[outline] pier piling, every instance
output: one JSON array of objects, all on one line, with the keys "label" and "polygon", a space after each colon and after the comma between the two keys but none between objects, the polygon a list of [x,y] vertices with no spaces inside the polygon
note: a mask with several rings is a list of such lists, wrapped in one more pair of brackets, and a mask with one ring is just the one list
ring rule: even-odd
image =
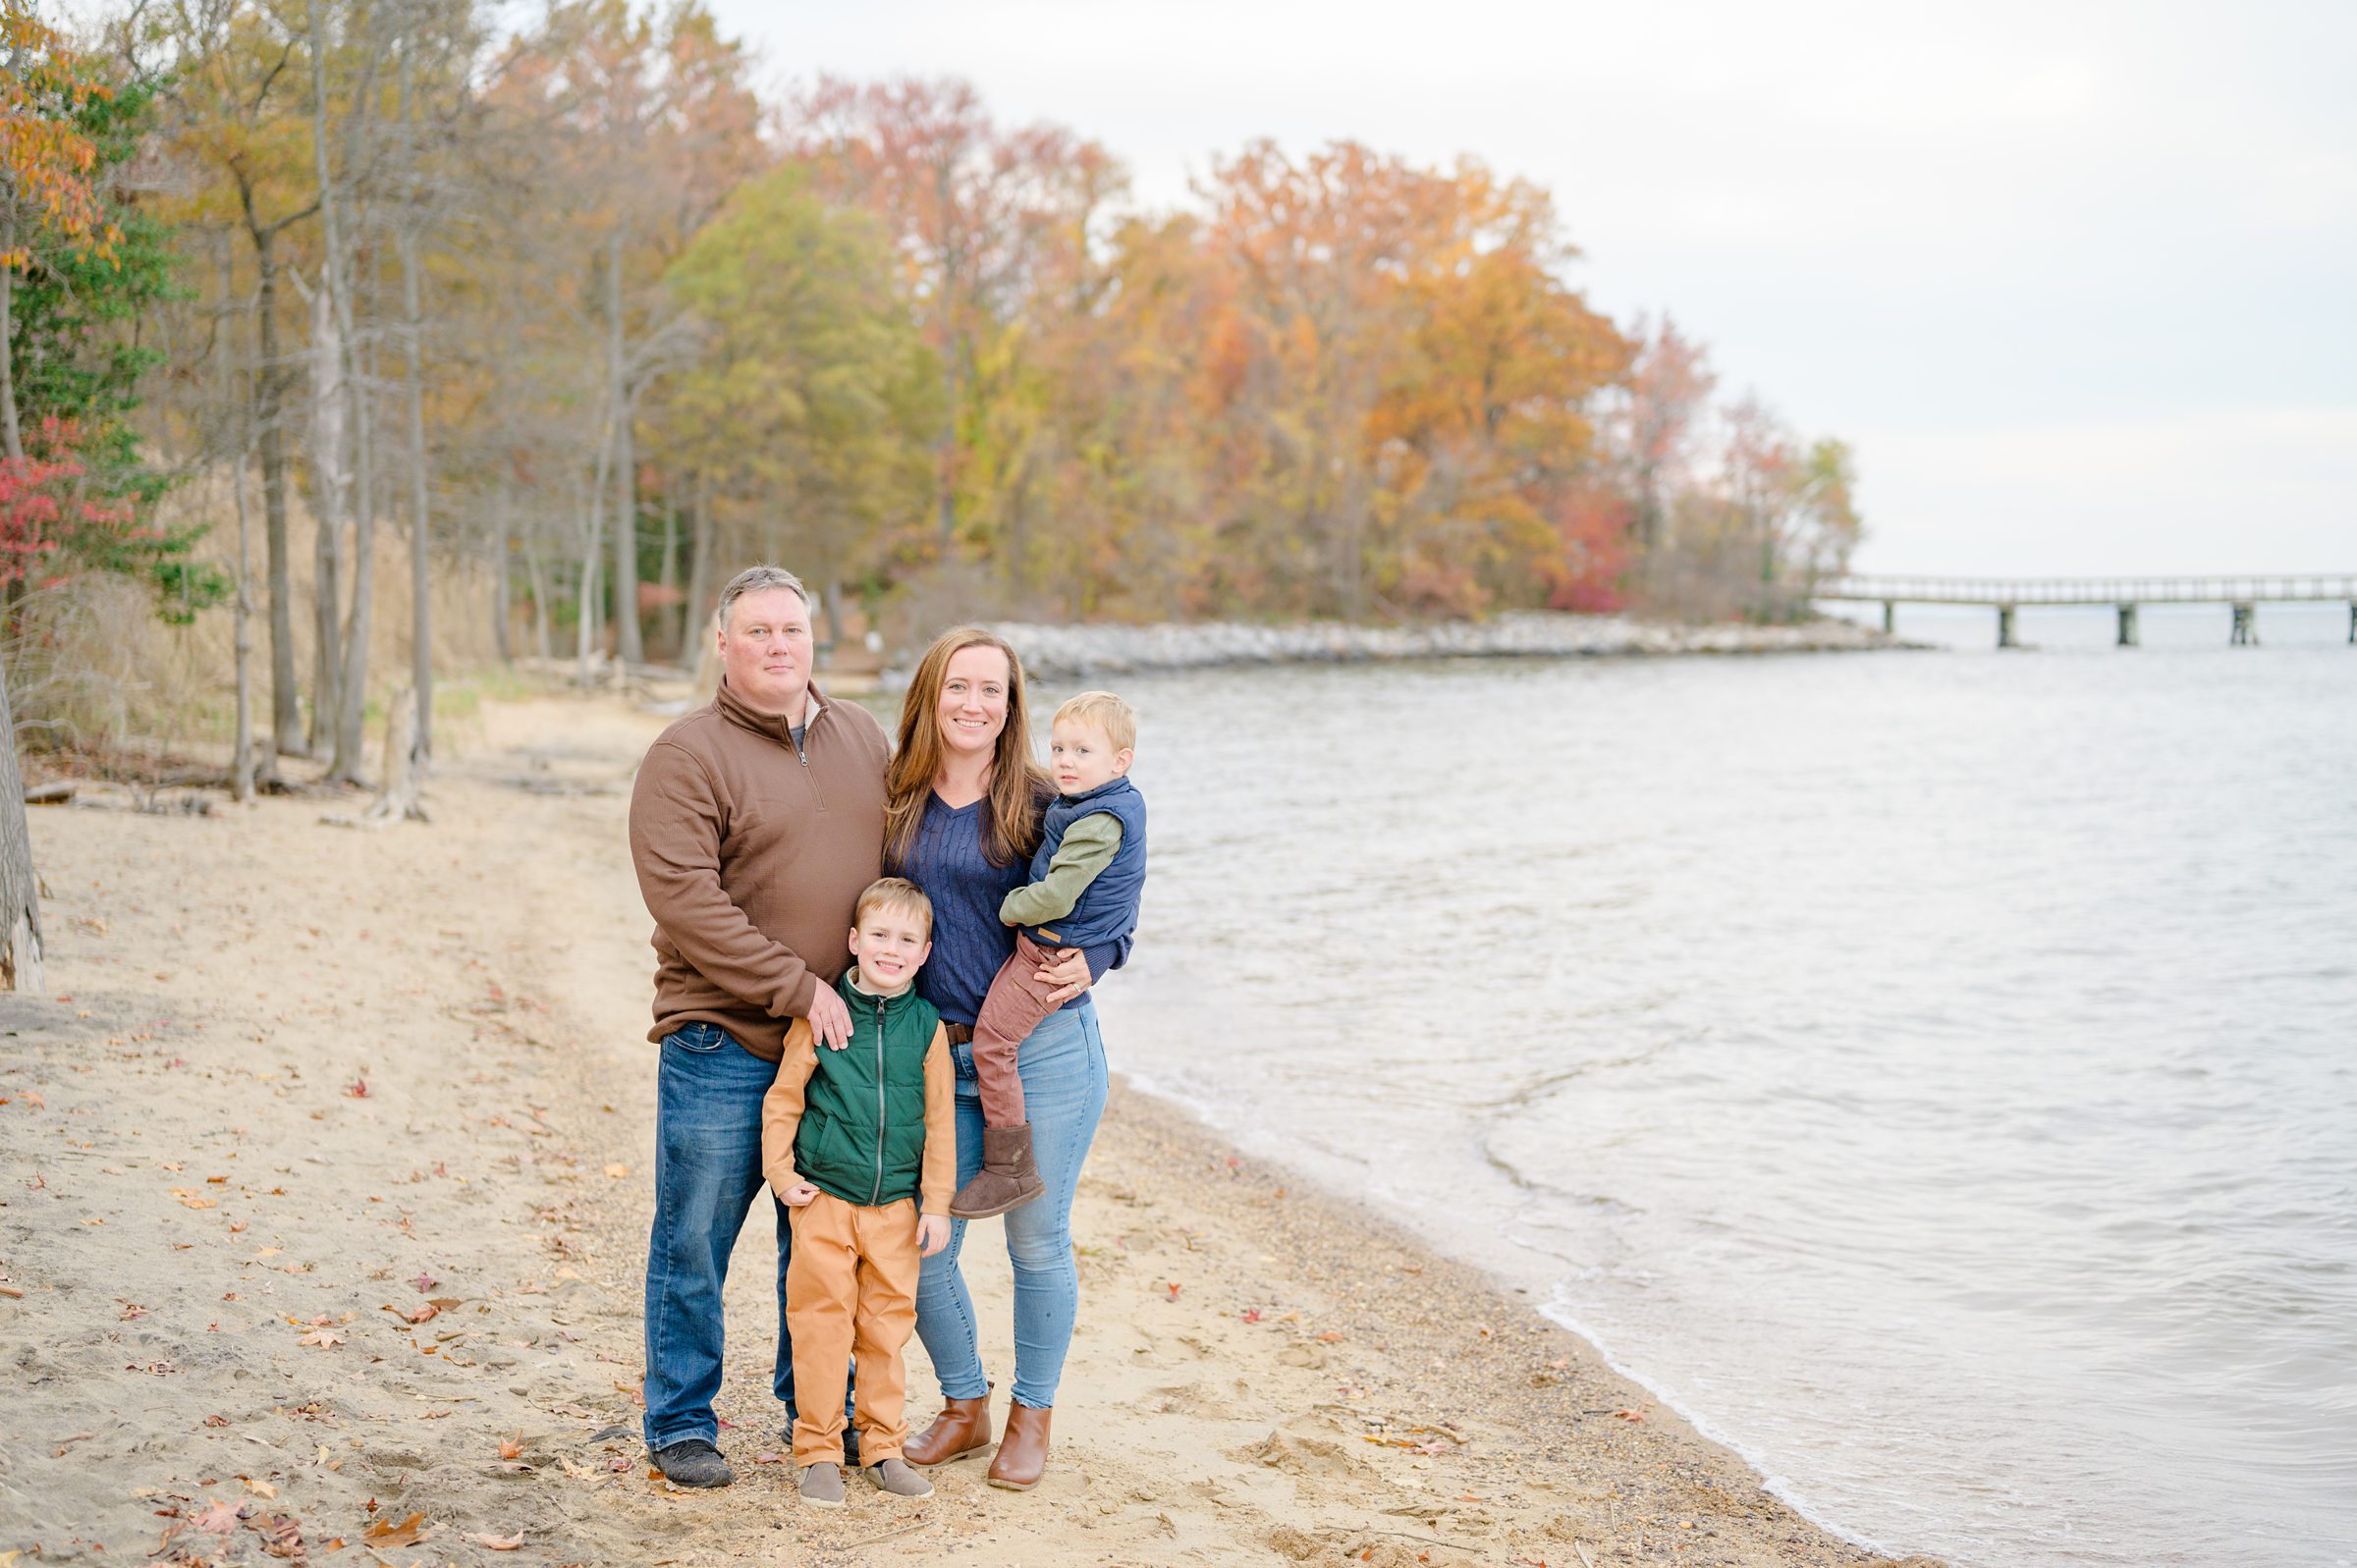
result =
[{"label": "pier piling", "polygon": [[[1895,600],[1886,600],[1883,604],[1883,630],[1887,636],[1895,633]],[[2357,638],[2357,605],[2352,605],[2353,630],[2353,638]]]},{"label": "pier piling", "polygon": [[2232,605],[2232,624],[2230,642],[2234,646],[2258,645],[2255,624],[2255,605],[2248,602],[2237,602]]},{"label": "pier piling", "polygon": [[2139,645],[2139,634],[2137,606],[2133,603],[2122,603],[2117,606],[2117,630],[2116,647],[2135,647]]},{"label": "pier piling", "polygon": [[2001,649],[2017,648],[2015,619],[2015,606],[2011,604],[2001,604],[1997,607],[1999,616],[1998,630],[1998,645]]}]

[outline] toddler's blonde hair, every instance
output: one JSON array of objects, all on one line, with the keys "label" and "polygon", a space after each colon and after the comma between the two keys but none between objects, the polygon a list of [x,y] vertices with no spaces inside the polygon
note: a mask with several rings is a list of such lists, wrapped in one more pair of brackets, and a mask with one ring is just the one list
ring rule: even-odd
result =
[{"label": "toddler's blonde hair", "polygon": [[1079,693],[1066,700],[1056,711],[1052,723],[1060,723],[1069,718],[1100,728],[1117,750],[1134,749],[1136,729],[1134,712],[1124,700],[1110,691],[1091,690]]}]

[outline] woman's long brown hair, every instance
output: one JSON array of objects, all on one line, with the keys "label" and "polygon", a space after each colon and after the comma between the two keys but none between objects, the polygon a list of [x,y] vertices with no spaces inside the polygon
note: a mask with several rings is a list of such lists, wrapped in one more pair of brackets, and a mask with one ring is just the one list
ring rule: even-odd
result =
[{"label": "woman's long brown hair", "polygon": [[1046,774],[1034,759],[1028,730],[1022,665],[1008,642],[987,630],[969,626],[942,632],[921,659],[904,693],[896,750],[887,772],[887,815],[884,861],[889,870],[904,867],[911,851],[944,755],[937,714],[950,659],[967,647],[986,646],[1001,650],[1008,662],[1007,718],[996,744],[982,829],[983,851],[992,864],[1004,866],[1030,855],[1038,844],[1041,805],[1054,791]]}]

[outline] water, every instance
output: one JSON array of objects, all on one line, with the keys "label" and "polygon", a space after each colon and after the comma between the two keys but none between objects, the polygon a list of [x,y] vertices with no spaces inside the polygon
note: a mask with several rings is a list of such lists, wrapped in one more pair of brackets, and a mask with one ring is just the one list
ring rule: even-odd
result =
[{"label": "water", "polygon": [[1237,1139],[1395,1211],[1442,1246],[1506,1275],[1761,1470],[1798,1507],[1859,1541],[1978,1565],[2351,1564],[2357,1534],[2357,662],[2335,608],[2262,616],[2263,648],[2226,649],[2224,614],[2147,615],[2143,650],[2110,651],[2109,617],[2023,617],[2045,653],[1994,654],[1988,617],[1930,618],[1902,631],[1952,637],[1959,651],[1741,660],[1503,662],[1200,673],[1125,682],[1145,721],[1136,775],[1153,808],[1153,877],[1137,959],[1100,993],[1118,1067],[1194,1104]]}]

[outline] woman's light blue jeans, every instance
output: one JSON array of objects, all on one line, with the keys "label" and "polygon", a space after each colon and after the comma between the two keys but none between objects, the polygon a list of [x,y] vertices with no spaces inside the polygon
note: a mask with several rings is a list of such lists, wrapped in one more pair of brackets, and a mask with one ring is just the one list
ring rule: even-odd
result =
[{"label": "woman's light blue jeans", "polygon": [[[1052,1014],[1020,1046],[1018,1059],[1035,1158],[1047,1189],[1031,1202],[1005,1214],[1004,1223],[1014,1281],[1014,1399],[1031,1408],[1052,1408],[1077,1315],[1078,1281],[1070,1235],[1070,1216],[1077,1180],[1106,1104],[1109,1071],[1092,1000]],[[979,1398],[988,1392],[972,1302],[959,1263],[969,1222],[954,1218],[947,1249],[924,1261],[916,1298],[917,1331],[936,1369],[944,1398]],[[983,1119],[969,1044],[954,1047],[959,1185],[970,1180],[981,1168]]]}]

